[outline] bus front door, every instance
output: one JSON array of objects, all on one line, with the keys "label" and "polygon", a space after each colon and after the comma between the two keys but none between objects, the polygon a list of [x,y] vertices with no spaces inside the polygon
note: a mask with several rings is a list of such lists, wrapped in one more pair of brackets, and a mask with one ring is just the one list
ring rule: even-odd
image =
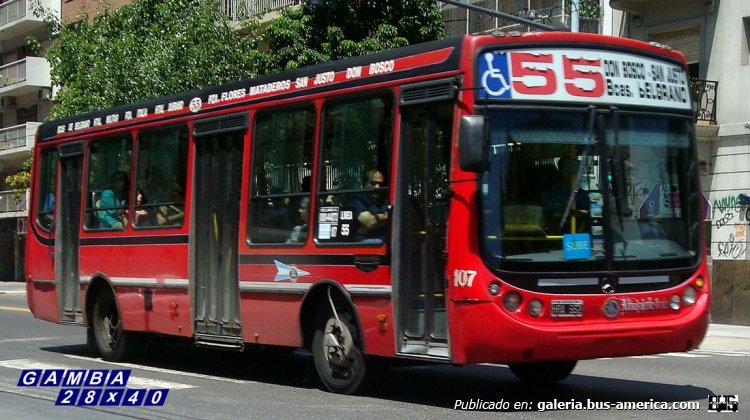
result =
[{"label": "bus front door", "polygon": [[193,197],[193,219],[191,243],[191,291],[193,298],[193,308],[195,340],[197,345],[239,349],[243,348],[239,302],[238,261],[239,209],[244,135],[248,116],[241,114],[203,120],[195,123],[194,134],[196,149]]},{"label": "bus front door", "polygon": [[447,336],[447,322],[445,314],[445,239],[448,208],[448,179],[450,140],[453,109],[453,102],[437,102],[402,108],[401,147],[399,174],[396,238],[394,242],[396,282],[399,313],[399,353],[429,357],[446,358],[450,357]]},{"label": "bus front door", "polygon": [[80,302],[79,245],[79,235],[81,211],[81,193],[84,143],[79,142],[62,145],[59,152],[60,175],[57,188],[57,211],[54,228],[55,236],[55,247],[54,251],[57,294],[57,299],[61,323],[68,323],[83,324],[83,319]]}]

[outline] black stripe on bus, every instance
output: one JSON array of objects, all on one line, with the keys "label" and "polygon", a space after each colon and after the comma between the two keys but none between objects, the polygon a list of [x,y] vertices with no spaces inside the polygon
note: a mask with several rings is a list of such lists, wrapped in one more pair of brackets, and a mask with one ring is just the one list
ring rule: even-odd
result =
[{"label": "black stripe on bus", "polygon": [[101,237],[93,238],[89,237],[80,239],[80,246],[123,245],[158,245],[181,244],[187,244],[189,239],[189,235],[157,235],[155,236],[128,236],[106,237]]}]

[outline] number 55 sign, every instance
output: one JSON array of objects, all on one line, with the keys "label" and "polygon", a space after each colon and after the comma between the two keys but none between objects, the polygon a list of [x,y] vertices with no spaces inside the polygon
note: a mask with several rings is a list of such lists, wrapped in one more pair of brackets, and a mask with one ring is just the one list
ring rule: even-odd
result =
[{"label": "number 55 sign", "polygon": [[526,49],[506,51],[485,51],[478,56],[476,80],[479,99],[500,100],[506,99],[567,102],[598,103],[662,107],[691,110],[688,81],[683,68],[672,63],[627,53],[576,49]]}]

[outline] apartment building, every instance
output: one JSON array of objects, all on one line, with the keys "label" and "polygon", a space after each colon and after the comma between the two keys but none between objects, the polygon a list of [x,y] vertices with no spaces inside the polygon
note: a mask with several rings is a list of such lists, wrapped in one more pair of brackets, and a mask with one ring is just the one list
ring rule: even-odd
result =
[{"label": "apartment building", "polygon": [[[52,92],[49,63],[44,57],[44,52],[48,45],[46,27],[42,19],[33,13],[33,2],[29,0],[10,0],[0,3],[0,113],[1,117],[0,136],[0,280],[23,280],[23,244],[28,196],[23,195],[18,202],[14,199],[12,188],[5,182],[6,176],[16,174],[30,155],[36,129],[48,114],[52,106]],[[56,13],[60,10],[60,0],[41,0],[42,6]]]}]

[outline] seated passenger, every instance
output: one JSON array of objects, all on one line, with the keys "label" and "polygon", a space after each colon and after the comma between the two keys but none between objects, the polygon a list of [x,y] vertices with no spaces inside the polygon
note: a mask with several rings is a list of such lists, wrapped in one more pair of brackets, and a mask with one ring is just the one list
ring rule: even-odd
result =
[{"label": "seated passenger", "polygon": [[350,203],[353,207],[355,216],[358,222],[358,227],[355,237],[358,241],[365,243],[381,243],[385,240],[387,232],[388,214],[388,207],[386,194],[381,190],[385,183],[384,175],[378,170],[373,169],[366,172],[364,178],[365,182],[364,188],[369,192],[356,195],[351,197]]},{"label": "seated passenger", "polygon": [[184,194],[182,188],[179,184],[175,183],[173,186],[173,195],[172,197],[173,201],[157,207],[156,212],[156,217],[157,225],[163,226],[170,225],[181,225],[184,218]]},{"label": "seated passenger", "polygon": [[147,201],[141,189],[138,189],[136,196],[135,204],[134,208],[135,216],[135,226],[149,226],[153,225],[153,219],[152,215],[151,210],[146,208]]},{"label": "seated passenger", "polygon": [[552,185],[545,190],[541,196],[541,203],[546,217],[548,233],[553,232],[559,233],[561,229],[560,224],[563,218],[572,194],[576,190],[572,205],[568,212],[562,231],[566,232],[568,229],[570,217],[587,217],[590,206],[589,193],[580,186],[575,185],[577,176],[579,161],[575,159],[567,158],[560,158],[557,164],[557,175]]},{"label": "seated passenger", "polygon": [[110,183],[111,189],[105,189],[95,204],[97,209],[98,223],[98,227],[104,229],[121,229],[126,223],[126,217],[124,211],[126,205],[126,201],[123,197],[127,197],[127,190],[129,187],[129,182],[127,174],[122,171],[114,171],[110,177]]},{"label": "seated passenger", "polygon": [[285,243],[289,244],[304,243],[307,237],[309,214],[309,209],[310,197],[304,197],[300,202],[298,212],[301,224],[294,226],[288,238]]}]

